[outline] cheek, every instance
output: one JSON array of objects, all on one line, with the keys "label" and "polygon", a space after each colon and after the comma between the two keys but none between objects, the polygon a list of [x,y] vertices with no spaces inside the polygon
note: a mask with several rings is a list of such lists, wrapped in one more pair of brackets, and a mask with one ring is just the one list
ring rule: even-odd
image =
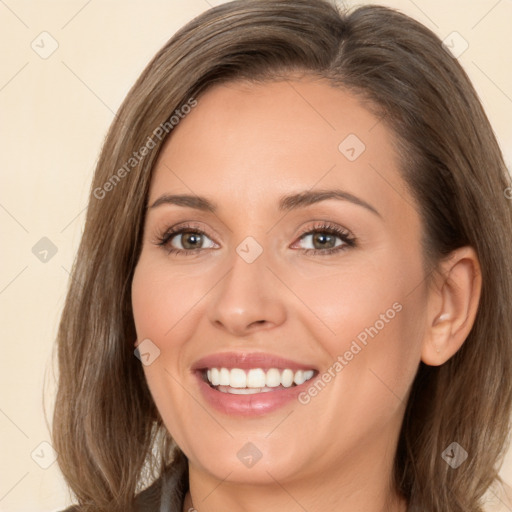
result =
[{"label": "cheek", "polygon": [[182,352],[182,340],[186,340],[184,332],[180,332],[187,323],[179,319],[186,319],[186,314],[194,297],[189,300],[189,294],[184,294],[182,290],[195,291],[194,287],[183,288],[186,279],[170,273],[143,253],[136,267],[132,283],[132,305],[138,344],[149,339],[154,346],[152,355],[156,354],[149,364],[144,364],[143,369],[149,389],[166,427],[176,441],[187,446],[185,431],[176,411],[185,410],[190,404],[190,398],[186,393],[179,377],[180,359]]},{"label": "cheek", "polygon": [[195,276],[196,270],[178,272],[162,262],[152,260],[143,254],[135,270],[132,286],[132,304],[134,318],[138,339],[149,338],[162,342],[175,344],[179,340],[184,339],[187,327],[191,325],[191,321],[212,284],[208,272]]},{"label": "cheek", "polygon": [[[293,291],[303,304],[308,310],[312,328],[319,334],[331,334],[323,337],[335,348],[339,340],[353,339],[368,329],[373,332],[375,326],[379,332],[388,329],[389,325],[399,323],[394,320],[400,316],[399,311],[408,303],[417,299],[412,292],[414,288],[413,283],[420,284],[423,278],[420,266],[410,262],[398,261],[391,255],[382,254],[378,262],[365,260],[356,256],[346,260],[338,269],[333,267],[313,270],[308,276],[305,272],[293,280]],[[364,333],[359,337],[364,341]]]},{"label": "cheek", "polygon": [[301,317],[314,338],[321,343],[328,354],[326,364],[336,376],[337,399],[347,400],[347,393],[354,398],[354,407],[363,408],[365,404],[397,405],[396,395],[403,399],[414,377],[420,360],[421,344],[424,333],[426,296],[424,286],[420,286],[424,275],[419,259],[397,259],[392,253],[380,255],[378,263],[358,262],[351,265],[347,263],[345,271],[317,272],[313,279],[301,278],[297,280],[294,291],[311,309]]},{"label": "cheek", "polygon": [[182,398],[172,376],[177,374],[177,370],[180,366],[181,349],[186,333],[181,332],[186,325],[185,321],[180,322],[180,318],[186,318],[186,310],[190,309],[188,297],[182,292],[181,283],[158,265],[143,254],[135,270],[132,285],[132,306],[137,338],[137,344],[141,343],[141,353],[143,347],[148,347],[151,355],[151,361],[146,361],[143,367],[150,390],[156,403],[159,408],[170,400],[174,402],[180,402]]}]

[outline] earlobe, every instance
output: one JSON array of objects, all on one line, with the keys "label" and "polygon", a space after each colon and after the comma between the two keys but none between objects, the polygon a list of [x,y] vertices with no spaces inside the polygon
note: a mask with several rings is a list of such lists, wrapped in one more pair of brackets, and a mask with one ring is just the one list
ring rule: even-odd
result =
[{"label": "earlobe", "polygon": [[422,345],[421,359],[426,365],[438,366],[443,364],[458,351],[466,339],[473,326],[478,308],[481,290],[481,274],[479,261],[475,250],[470,247],[462,247],[452,252],[440,265],[438,272],[438,276],[429,292],[429,308],[427,318],[427,327]]}]

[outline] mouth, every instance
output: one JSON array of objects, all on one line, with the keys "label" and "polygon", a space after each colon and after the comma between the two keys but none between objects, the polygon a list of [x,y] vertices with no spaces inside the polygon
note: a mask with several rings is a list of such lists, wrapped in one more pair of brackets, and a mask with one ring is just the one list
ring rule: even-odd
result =
[{"label": "mouth", "polygon": [[304,388],[310,385],[310,381],[319,375],[318,369],[303,361],[294,360],[270,353],[243,351],[245,352],[221,352],[203,357],[194,363],[191,368],[195,376],[205,404],[223,414],[238,416],[256,417],[276,411],[293,403]]},{"label": "mouth", "polygon": [[302,385],[313,378],[317,372],[315,369],[301,370],[294,370],[290,368],[252,368],[248,369],[238,368],[214,367],[200,370],[202,380],[218,392],[240,395],[251,395],[261,393],[273,392]]}]

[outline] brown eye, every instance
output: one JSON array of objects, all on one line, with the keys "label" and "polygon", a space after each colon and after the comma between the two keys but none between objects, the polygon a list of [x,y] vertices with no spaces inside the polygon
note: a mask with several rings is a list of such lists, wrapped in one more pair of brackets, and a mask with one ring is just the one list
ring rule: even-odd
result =
[{"label": "brown eye", "polygon": [[313,247],[302,247],[307,250],[319,250],[332,249],[347,245],[350,245],[350,240],[345,234],[336,234],[326,231],[315,231],[301,236],[301,240],[309,243]]},{"label": "brown eye", "polygon": [[313,244],[315,249],[335,248],[336,244],[336,239],[337,237],[331,234],[327,233],[318,232],[311,235]]},{"label": "brown eye", "polygon": [[312,247],[302,247],[305,249],[321,250],[328,249],[332,249],[346,244],[339,235],[335,235],[330,233],[317,231],[313,233],[304,235],[301,241],[307,241],[308,244],[312,245]]},{"label": "brown eye", "polygon": [[204,249],[216,247],[216,244],[201,230],[194,227],[181,225],[183,226],[174,228],[167,231],[161,236],[158,237],[157,245],[164,247],[169,254],[196,254],[200,252]]},{"label": "brown eye", "polygon": [[[170,250],[185,251],[190,251],[210,248],[214,248],[214,243],[203,233],[199,231],[181,230],[168,236],[165,244]],[[206,241],[210,241],[210,245],[204,246]]]},{"label": "brown eye", "polygon": [[[356,239],[347,231],[337,226],[328,224],[316,226],[302,234],[296,244],[306,254],[310,254],[327,255],[348,249],[356,245]],[[304,247],[304,243],[310,246],[311,247]]]},{"label": "brown eye", "polygon": [[193,249],[200,248],[203,240],[203,235],[199,233],[195,232],[184,232],[174,236],[173,239],[181,236],[181,248],[188,250]]}]

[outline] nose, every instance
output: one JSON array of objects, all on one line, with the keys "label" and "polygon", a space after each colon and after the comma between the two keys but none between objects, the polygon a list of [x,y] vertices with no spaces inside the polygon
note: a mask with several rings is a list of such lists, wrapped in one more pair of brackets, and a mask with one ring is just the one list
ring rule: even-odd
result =
[{"label": "nose", "polygon": [[253,333],[261,329],[267,329],[281,325],[285,321],[286,313],[284,292],[279,282],[266,265],[265,251],[261,256],[251,263],[246,261],[235,252],[231,269],[212,291],[208,313],[210,321],[215,327],[235,336],[245,336]]}]

